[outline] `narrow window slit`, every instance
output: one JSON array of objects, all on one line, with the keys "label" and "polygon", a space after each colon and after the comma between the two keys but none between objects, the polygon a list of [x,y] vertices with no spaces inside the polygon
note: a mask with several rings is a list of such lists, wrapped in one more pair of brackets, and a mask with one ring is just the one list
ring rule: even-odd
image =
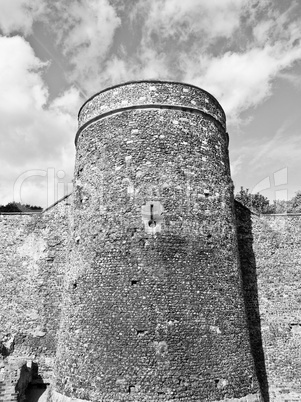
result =
[{"label": "narrow window slit", "polygon": [[155,227],[156,225],[156,221],[154,220],[153,213],[153,204],[151,204],[150,207],[150,219],[148,223],[149,227]]}]

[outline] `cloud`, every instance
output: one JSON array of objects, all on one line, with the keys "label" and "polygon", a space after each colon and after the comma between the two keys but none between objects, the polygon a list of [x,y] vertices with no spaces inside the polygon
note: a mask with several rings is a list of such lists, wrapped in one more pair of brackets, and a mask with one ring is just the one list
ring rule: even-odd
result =
[{"label": "cloud", "polygon": [[243,112],[262,103],[273,93],[273,83],[278,76],[293,67],[295,63],[301,59],[301,21],[296,9],[296,3],[292,2],[285,10],[280,10],[276,2],[265,0],[261,2],[227,0],[222,2],[218,1],[202,2],[198,0],[188,0],[184,2],[173,0],[147,2],[141,0],[134,4],[129,13],[132,30],[137,36],[131,40],[137,43],[134,52],[128,54],[126,44],[122,54],[109,56],[104,64],[104,68],[100,74],[101,81],[108,85],[134,78],[159,78],[184,81],[200,86],[215,95],[225,109],[230,124],[241,123],[241,117]]},{"label": "cloud", "polygon": [[228,120],[234,123],[240,120],[242,112],[258,105],[270,96],[273,90],[274,79],[292,66],[301,56],[301,22],[297,3],[293,2],[280,8],[277,2],[266,0],[260,2],[244,0],[213,0],[209,2],[196,0],[154,0],[150,2],[139,0],[124,4],[118,0],[75,0],[67,4],[58,0],[42,0],[40,8],[35,8],[33,0],[25,0],[17,2],[13,0],[10,8],[15,10],[15,22],[10,18],[9,26],[21,26],[21,19],[17,16],[24,14],[24,21],[28,31],[34,19],[43,20],[56,38],[58,47],[61,49],[69,67],[66,75],[70,83],[73,83],[89,95],[102,87],[137,78],[155,78],[181,80],[198,85],[211,92],[217,97],[227,112]]},{"label": "cloud", "polygon": [[[38,21],[46,24],[49,32],[64,56],[69,66],[69,71],[65,74],[70,84],[77,85],[82,88],[83,93],[94,90],[95,85],[105,66],[105,59],[109,50],[113,43],[114,35],[121,22],[114,7],[110,5],[109,0],[75,0],[67,3],[58,0],[7,0],[0,0],[0,29],[6,36],[17,32],[26,36],[35,35],[34,28],[34,23]],[[124,8],[119,5],[118,9]]]},{"label": "cloud", "polygon": [[[299,132],[295,132],[293,128],[294,125],[292,121],[288,120],[282,123],[282,125],[269,140],[265,139],[263,144],[256,144],[257,148],[253,150],[252,156],[250,163],[252,169],[261,168],[266,164],[270,164],[272,160],[275,161],[279,164],[300,164],[300,159],[301,137]],[[289,141],[286,139],[289,138]]]},{"label": "cloud", "polygon": [[241,113],[250,108],[258,105],[271,95],[273,79],[283,70],[293,65],[296,61],[300,59],[301,47],[293,47],[289,48],[286,44],[278,43],[273,46],[267,46],[263,48],[254,48],[244,53],[228,52],[219,57],[199,56],[199,64],[194,61],[187,62],[187,71],[185,80],[202,86],[214,95],[222,104],[231,123],[233,123],[239,119]]},{"label": "cloud", "polygon": [[[221,52],[221,54],[213,54],[207,51],[196,52],[188,57],[182,55],[183,70],[185,71],[184,80],[203,87],[216,96],[223,106],[231,123],[236,123],[240,120],[242,112],[258,105],[272,95],[274,80],[301,60],[301,20],[298,14],[294,15],[294,4],[282,14],[268,1],[264,1],[260,10],[256,6],[256,18],[249,11],[255,8],[244,9],[242,13],[244,23],[233,36],[231,50]],[[269,5],[267,14],[260,15],[265,9]]]},{"label": "cloud", "polygon": [[[2,202],[12,201],[13,195],[13,185],[17,178],[26,171],[41,170],[47,171],[50,167],[66,171],[66,181],[71,176],[74,160],[74,149],[73,140],[76,129],[76,114],[80,100],[79,92],[73,87],[49,104],[49,94],[42,75],[47,65],[37,58],[28,42],[18,36],[13,37],[0,37],[0,52],[1,56],[0,63],[0,131],[1,143],[0,154],[1,166],[0,177]],[[45,196],[40,189],[47,184],[40,181],[31,181],[27,179],[22,191],[26,193],[28,186],[35,187],[28,201],[45,205],[46,201]]]},{"label": "cloud", "polygon": [[104,67],[104,60],[109,50],[112,45],[115,33],[121,22],[114,9],[110,4],[108,0],[98,0],[76,1],[67,4],[67,3],[56,0],[48,3],[49,9],[47,16],[52,21],[52,30],[55,34],[57,39],[57,43],[71,64],[70,75],[70,81],[77,81],[84,89],[89,91],[94,90],[96,82]]},{"label": "cloud", "polygon": [[144,35],[147,40],[151,41],[154,34],[158,34],[161,39],[161,43],[163,43],[162,39],[175,38],[179,41],[185,42],[190,39],[192,34],[198,34],[203,45],[211,39],[222,36],[228,38],[239,25],[239,16],[247,0],[224,0],[221,2],[218,0],[211,0],[210,2],[195,0],[177,1],[179,0],[156,0],[147,3],[143,0],[141,0],[132,11],[132,21],[137,18],[137,15],[142,14],[146,17],[144,27]]},{"label": "cloud", "polygon": [[[74,157],[73,138],[76,128],[76,113],[80,100],[76,86],[90,95],[105,86],[132,79],[157,78],[184,81],[200,86],[215,95],[225,109],[229,123],[241,123],[244,110],[255,108],[272,95],[276,77],[288,78],[293,84],[301,86],[292,68],[301,60],[301,28],[300,5],[295,1],[285,3],[272,0],[213,0],[209,1],[189,0],[138,0],[127,2],[120,0],[73,0],[67,3],[57,0],[0,0],[0,28],[5,35],[14,35],[17,30],[29,39],[38,32],[35,22],[39,21],[49,32],[49,41],[56,39],[56,50],[61,51],[61,60],[70,88],[63,94],[52,101],[44,77],[49,65],[37,58],[28,42],[17,36],[0,38],[0,107],[1,119],[0,124],[2,145],[0,152],[2,171],[0,175],[2,190],[9,194],[12,180],[21,169],[46,169],[50,166],[70,172]],[[232,165],[239,172],[240,160]],[[37,179],[36,190],[42,181]]]},{"label": "cloud", "polygon": [[34,21],[38,16],[43,14],[45,10],[45,4],[43,0],[35,1],[37,0],[1,0],[0,5],[0,28],[5,36],[14,32],[21,32],[26,35],[30,34],[32,31],[32,26]]},{"label": "cloud", "polygon": [[[47,89],[44,85],[40,73],[48,64],[42,62],[35,56],[33,51],[29,44],[20,36],[16,36],[11,38],[4,37],[0,37],[0,51],[1,55],[0,64],[0,84],[1,88],[0,97],[0,103],[1,111],[4,112],[4,118],[8,117],[10,119],[14,114],[17,119],[26,120],[28,109],[42,109],[47,100],[48,94]],[[2,118],[0,122],[2,131],[7,123],[7,122]],[[26,77],[23,76],[26,71]]]},{"label": "cloud", "polygon": [[296,190],[300,189],[300,177],[299,173],[301,168],[300,154],[301,140],[299,126],[294,119],[287,119],[283,123],[271,136],[256,135],[246,138],[241,146],[235,150],[234,167],[236,163],[242,161],[243,169],[233,169],[232,176],[238,190],[241,185],[249,187],[253,193],[262,192],[272,200],[283,197],[283,190],[289,191],[291,197]]}]

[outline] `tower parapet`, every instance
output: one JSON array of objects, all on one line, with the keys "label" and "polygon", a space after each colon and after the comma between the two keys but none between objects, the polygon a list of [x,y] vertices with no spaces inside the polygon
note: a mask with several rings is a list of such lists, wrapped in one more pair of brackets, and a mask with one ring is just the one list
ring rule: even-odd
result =
[{"label": "tower parapet", "polygon": [[167,81],[158,81],[151,80],[147,81],[141,81],[129,82],[111,87],[97,93],[84,103],[79,112],[79,127],[81,127],[90,121],[122,109],[139,107],[143,108],[152,107],[168,107],[172,106],[182,108],[188,108],[193,112],[192,110],[201,111],[214,117],[225,129],[226,123],[226,119],[224,111],[217,100],[209,93],[195,86],[187,84]]},{"label": "tower parapet", "polygon": [[217,101],[205,91],[186,84],[157,81],[137,81],[110,88],[92,97],[80,110],[74,185],[74,224],[70,260],[65,279],[64,302],[57,357],[55,402],[72,400],[152,402],[163,401],[210,401],[255,402],[261,399],[249,342],[238,257],[232,181],[230,175],[227,135],[225,129],[225,115]]}]

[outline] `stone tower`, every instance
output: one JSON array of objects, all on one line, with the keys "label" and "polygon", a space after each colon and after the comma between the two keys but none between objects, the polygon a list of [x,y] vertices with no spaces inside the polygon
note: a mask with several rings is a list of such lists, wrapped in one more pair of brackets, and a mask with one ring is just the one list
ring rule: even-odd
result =
[{"label": "stone tower", "polygon": [[68,268],[66,272],[64,302],[57,357],[54,401],[131,401],[140,402],[171,401],[261,401],[249,343],[238,258],[232,182],[230,175],[225,115],[217,100],[202,89],[182,83],[159,81],[137,81],[115,86],[100,92],[86,102],[79,112],[79,128],[76,138],[77,152],[74,183],[74,223]]}]

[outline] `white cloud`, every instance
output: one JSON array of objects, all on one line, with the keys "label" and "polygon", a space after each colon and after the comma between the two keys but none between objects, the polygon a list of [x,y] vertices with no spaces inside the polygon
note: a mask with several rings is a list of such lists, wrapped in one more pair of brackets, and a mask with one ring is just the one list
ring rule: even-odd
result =
[{"label": "white cloud", "polygon": [[0,0],[0,28],[5,36],[14,32],[21,32],[27,35],[32,32],[32,26],[35,18],[36,18],[44,12],[45,8],[45,4],[43,0],[35,1],[37,0]]},{"label": "white cloud", "polygon": [[[294,1],[286,4],[269,0],[255,1],[243,0],[184,0],[144,0],[125,2],[118,0],[73,0],[68,3],[58,0],[0,0],[0,28],[4,34],[12,34],[17,31],[29,36],[36,33],[34,22],[38,20],[48,26],[50,39],[57,38],[57,48],[62,51],[63,64],[69,81],[91,94],[105,86],[131,79],[154,78],[181,80],[200,86],[215,95],[225,109],[230,122],[239,122],[244,111],[257,106],[272,94],[275,79],[280,76],[298,82],[291,69],[301,58],[301,30],[300,5]],[[43,74],[48,65],[37,58],[28,43],[20,37],[1,37],[0,42],[0,104],[1,156],[0,190],[9,193],[8,185],[17,174],[27,169],[45,169],[52,166],[71,173],[74,155],[73,139],[76,128],[76,112],[80,102],[78,90],[72,87],[58,98],[51,102]],[[232,165],[239,171],[240,163],[239,159]],[[37,187],[42,183],[37,179]]]},{"label": "white cloud", "polygon": [[301,139],[300,135],[299,124],[296,125],[295,119],[286,119],[283,123],[272,135],[256,135],[257,133],[245,139],[240,147],[235,150],[236,159],[234,163],[242,157],[242,169],[232,171],[232,176],[237,185],[237,190],[240,185],[246,186],[246,182],[253,193],[265,191],[264,195],[268,196],[270,199],[281,198],[278,191],[289,190],[290,198],[300,187],[300,173],[301,166],[300,155]]},{"label": "white cloud", "polygon": [[233,122],[238,119],[241,112],[251,107],[257,106],[271,94],[271,85],[274,78],[284,69],[293,65],[293,63],[300,59],[301,51],[301,46],[288,47],[285,43],[277,43],[273,47],[269,46],[262,48],[254,48],[244,53],[236,53],[228,52],[219,57],[200,56],[198,64],[195,60],[186,62],[187,68],[185,80],[194,83],[203,87],[216,96],[223,106],[230,121]]},{"label": "white cloud", "polygon": [[[4,112],[4,118],[8,117],[11,118],[11,115],[15,115],[17,119],[26,119],[27,115],[28,109],[41,109],[46,103],[48,95],[47,89],[44,85],[39,72],[47,65],[36,58],[32,49],[24,39],[20,36],[16,36],[11,38],[4,37],[0,37],[0,52],[1,56],[0,63],[0,107],[2,112]],[[5,127],[7,121],[0,121],[2,131]],[[23,76],[26,70],[26,77]]]},{"label": "white cloud", "polygon": [[[73,140],[76,130],[76,114],[80,100],[78,90],[71,89],[49,104],[48,99],[48,91],[42,77],[43,70],[47,67],[35,55],[29,44],[22,37],[16,37],[0,37],[0,116],[0,135],[1,145],[0,152],[1,166],[0,177],[1,203],[12,201],[13,193],[13,184],[20,175],[26,171],[39,170],[47,171],[48,168],[53,167],[66,172],[66,180],[69,181],[74,163],[74,149]],[[28,189],[34,187],[36,191],[31,191],[28,202],[46,204],[46,194],[41,191],[46,182],[36,181],[27,180],[23,187],[24,195]]]},{"label": "white cloud", "polygon": [[70,79],[77,82],[84,88],[91,91],[95,90],[95,85],[104,67],[104,60],[113,42],[115,33],[121,22],[114,9],[110,4],[108,0],[89,0],[85,1],[75,1],[67,4],[60,1],[54,1],[49,4],[51,10],[50,17],[53,25],[52,28],[57,37],[58,44],[73,67],[70,74]]},{"label": "white cloud", "polygon": [[277,3],[267,0],[256,2],[227,0],[222,2],[216,0],[208,2],[196,0],[179,1],[175,0],[146,2],[141,0],[132,9],[130,14],[133,30],[140,32],[137,26],[141,26],[141,37],[137,45],[135,53],[131,58],[127,54],[113,57],[106,62],[106,67],[102,72],[102,80],[109,84],[137,77],[142,78],[160,78],[182,80],[200,86],[215,95],[226,111],[230,123],[240,122],[242,112],[258,105],[272,95],[274,79],[293,66],[295,62],[301,59],[301,21],[296,10],[295,1],[282,12],[277,7]]},{"label": "white cloud", "polygon": [[[252,169],[261,169],[265,164],[269,164],[273,161],[279,164],[296,164],[300,165],[300,158],[301,138],[300,133],[293,130],[293,122],[289,120],[285,120],[282,125],[275,133],[273,137],[268,140],[266,138],[263,144],[254,144],[254,148],[250,162]],[[289,141],[286,139],[289,138]]]},{"label": "white cloud", "polygon": [[152,34],[157,33],[164,38],[175,37],[181,41],[189,40],[192,34],[202,34],[198,37],[204,45],[204,40],[221,36],[228,38],[239,25],[239,16],[247,0],[213,0],[209,1],[191,0],[182,1],[174,0],[154,0],[147,3],[143,0],[141,0],[138,4],[132,11],[132,21],[141,13],[145,15],[144,34],[150,41]]},{"label": "white cloud", "polygon": [[114,7],[110,5],[109,0],[74,0],[67,3],[60,0],[0,0],[0,31],[5,35],[10,35],[18,32],[27,36],[34,33],[34,22],[39,21],[47,25],[47,30],[56,37],[57,44],[71,67],[66,75],[70,82],[83,88],[83,94],[87,90],[93,92],[95,85],[105,66],[105,59],[109,50],[112,45],[115,33],[121,22]]}]

